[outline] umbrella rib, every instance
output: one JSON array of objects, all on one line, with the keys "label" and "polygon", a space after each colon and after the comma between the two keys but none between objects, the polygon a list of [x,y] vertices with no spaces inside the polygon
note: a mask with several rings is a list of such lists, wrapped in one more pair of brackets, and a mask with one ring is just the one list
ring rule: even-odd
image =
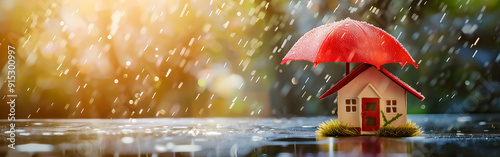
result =
[{"label": "umbrella rib", "polygon": [[365,35],[369,35],[368,34],[358,23],[353,23],[362,30]]},{"label": "umbrella rib", "polygon": [[326,39],[328,39],[331,34],[336,30],[334,29],[332,29],[325,38],[325,40],[323,40],[320,47],[318,51],[318,53],[315,57],[314,62],[314,67],[318,64],[316,63],[318,59],[319,56],[321,56],[321,55],[317,55],[323,50],[324,44],[325,46]]}]

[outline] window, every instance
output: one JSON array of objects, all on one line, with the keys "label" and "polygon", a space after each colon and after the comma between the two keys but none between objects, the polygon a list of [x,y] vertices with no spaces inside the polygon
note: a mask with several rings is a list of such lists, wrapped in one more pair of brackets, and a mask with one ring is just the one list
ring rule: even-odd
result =
[{"label": "window", "polygon": [[395,100],[387,100],[386,103],[386,113],[396,113],[397,111],[397,106],[396,108],[397,104],[397,101]]},{"label": "window", "polygon": [[355,112],[357,111],[356,104],[357,104],[356,99],[346,99],[345,103],[346,105],[346,112]]}]

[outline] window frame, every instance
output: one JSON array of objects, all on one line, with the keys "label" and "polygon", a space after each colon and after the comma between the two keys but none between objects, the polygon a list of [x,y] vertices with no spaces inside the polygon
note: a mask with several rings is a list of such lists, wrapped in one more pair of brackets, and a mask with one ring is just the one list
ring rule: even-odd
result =
[{"label": "window frame", "polygon": [[385,112],[388,113],[398,113],[397,110],[398,106],[397,108],[397,99],[386,99],[386,107],[385,105],[386,109]]},{"label": "window frame", "polygon": [[358,102],[356,98],[348,98],[346,99],[345,100],[345,109],[346,113],[354,113],[358,112],[357,102]]}]

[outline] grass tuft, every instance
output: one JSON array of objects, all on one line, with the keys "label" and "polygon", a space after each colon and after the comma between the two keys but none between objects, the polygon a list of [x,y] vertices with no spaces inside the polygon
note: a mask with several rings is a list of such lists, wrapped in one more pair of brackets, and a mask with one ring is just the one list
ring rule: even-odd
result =
[{"label": "grass tuft", "polygon": [[333,121],[333,120],[328,121],[328,120],[325,122],[320,124],[316,133],[323,136],[345,137],[354,136],[359,136],[360,134],[355,128],[343,122],[338,122],[337,120]]},{"label": "grass tuft", "polygon": [[389,126],[384,126],[380,128],[379,129],[379,130],[375,132],[375,135],[381,137],[407,137],[416,136],[422,133],[424,133],[423,132],[419,126],[409,120],[408,120],[406,124],[397,127]]}]

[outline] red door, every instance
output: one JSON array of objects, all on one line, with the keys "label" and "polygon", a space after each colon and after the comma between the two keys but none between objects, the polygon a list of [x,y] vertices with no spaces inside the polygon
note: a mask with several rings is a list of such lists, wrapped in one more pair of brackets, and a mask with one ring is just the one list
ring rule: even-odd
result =
[{"label": "red door", "polygon": [[362,131],[374,131],[378,130],[380,125],[379,124],[380,111],[379,106],[379,98],[362,98]]}]

